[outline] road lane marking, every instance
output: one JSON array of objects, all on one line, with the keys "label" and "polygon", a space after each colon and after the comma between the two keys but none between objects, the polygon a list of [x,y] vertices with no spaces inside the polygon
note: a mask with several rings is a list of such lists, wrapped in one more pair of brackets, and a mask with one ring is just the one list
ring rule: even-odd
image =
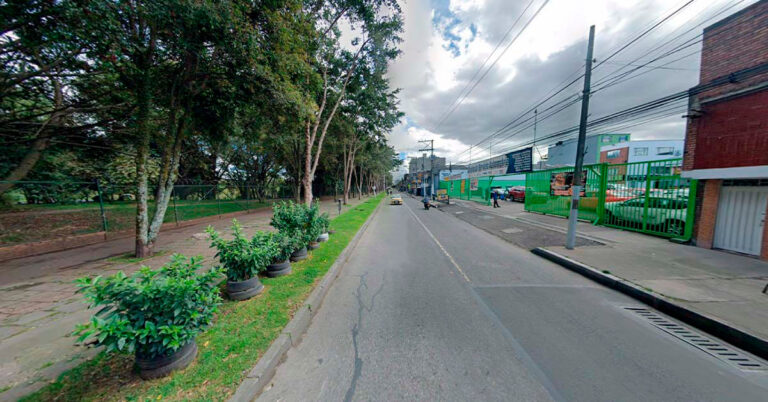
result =
[{"label": "road lane marking", "polygon": [[416,220],[424,229],[441,250],[448,258],[453,265],[464,278],[466,282],[471,283],[471,281],[465,273],[454,259],[443,246],[433,234],[407,204],[404,204],[408,210],[411,214]]}]

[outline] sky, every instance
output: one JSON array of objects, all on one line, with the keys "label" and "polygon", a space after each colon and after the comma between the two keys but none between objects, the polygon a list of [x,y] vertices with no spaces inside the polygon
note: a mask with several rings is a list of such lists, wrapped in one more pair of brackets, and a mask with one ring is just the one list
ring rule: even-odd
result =
[{"label": "sky", "polygon": [[[468,162],[468,148],[473,145],[473,160],[509,151],[533,140],[533,128],[522,126],[510,132],[498,134],[491,140],[485,139],[530,108],[554,90],[584,73],[589,25],[595,25],[593,88],[599,88],[602,79],[627,71],[665,53],[670,54],[625,77],[630,79],[594,93],[590,99],[590,118],[602,116],[695,86],[699,76],[700,47],[696,37],[707,26],[757,1],[754,0],[580,0],[403,0],[404,31],[401,55],[390,64],[389,76],[392,86],[400,89],[400,106],[406,117],[389,135],[390,144],[407,157],[420,155],[418,140],[434,140],[435,153],[454,163]],[[604,132],[627,132],[635,139],[683,139],[685,130],[684,107],[681,103],[680,110],[668,110],[670,116],[647,122],[634,120],[631,127],[606,127]],[[580,103],[575,102],[571,107],[536,123],[537,138],[579,124]],[[580,79],[555,98],[539,107],[540,112],[556,102],[577,99],[584,81]],[[539,141],[535,158],[546,153],[547,141]],[[609,58],[614,53],[656,23],[647,34]],[[664,21],[659,21],[682,7],[680,11]],[[459,97],[473,87],[468,96]],[[522,118],[532,118],[532,112]]]}]

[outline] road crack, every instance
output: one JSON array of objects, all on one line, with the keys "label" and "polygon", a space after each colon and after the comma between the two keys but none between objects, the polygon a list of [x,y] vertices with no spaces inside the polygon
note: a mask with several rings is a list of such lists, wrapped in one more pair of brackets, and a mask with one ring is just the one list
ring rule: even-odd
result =
[{"label": "road crack", "polygon": [[384,277],[380,286],[373,294],[370,299],[370,303],[367,307],[363,297],[363,289],[368,289],[366,278],[368,271],[360,276],[360,282],[356,291],[355,295],[358,302],[358,307],[357,320],[352,329],[352,334],[354,353],[354,368],[352,380],[344,398],[345,402],[351,401],[356,389],[357,382],[360,377],[362,372],[363,362],[359,355],[359,350],[358,337],[363,318],[363,312],[371,312],[375,305],[375,300],[382,290],[384,283]]}]

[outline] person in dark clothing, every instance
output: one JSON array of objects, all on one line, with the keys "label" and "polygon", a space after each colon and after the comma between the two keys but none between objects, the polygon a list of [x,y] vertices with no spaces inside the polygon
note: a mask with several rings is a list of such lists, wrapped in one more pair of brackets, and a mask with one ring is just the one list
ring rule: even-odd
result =
[{"label": "person in dark clothing", "polygon": [[494,190],[492,190],[491,195],[491,196],[493,200],[493,207],[496,208],[500,208],[500,206],[498,202],[498,193]]}]

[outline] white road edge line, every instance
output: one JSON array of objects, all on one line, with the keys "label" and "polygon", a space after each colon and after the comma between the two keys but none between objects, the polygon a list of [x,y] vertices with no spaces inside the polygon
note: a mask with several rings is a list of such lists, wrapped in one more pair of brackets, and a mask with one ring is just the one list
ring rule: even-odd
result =
[{"label": "white road edge line", "polygon": [[403,203],[411,214],[416,220],[424,229],[432,239],[439,247],[444,254],[446,255],[453,265],[469,284],[471,281],[469,278],[454,259],[426,226],[407,204]]}]

